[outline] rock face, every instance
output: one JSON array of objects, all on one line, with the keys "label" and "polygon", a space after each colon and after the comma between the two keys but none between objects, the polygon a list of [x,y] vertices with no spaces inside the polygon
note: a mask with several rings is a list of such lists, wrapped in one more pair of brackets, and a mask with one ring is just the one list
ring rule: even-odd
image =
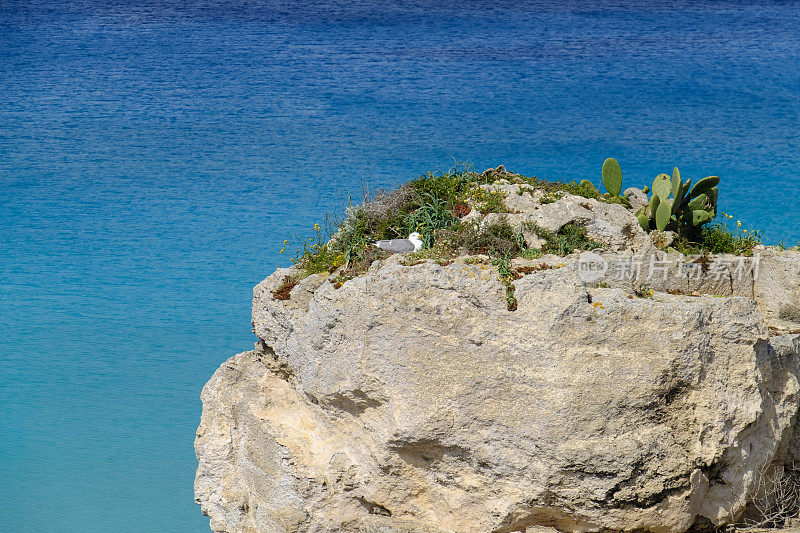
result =
[{"label": "rock face", "polygon": [[[726,524],[739,517],[756,488],[759,471],[799,454],[794,431],[799,405],[800,334],[773,334],[772,318],[787,332],[795,322],[800,264],[799,253],[772,251],[760,268],[761,284],[750,281],[729,293],[688,296],[657,291],[639,298],[627,285],[583,281],[579,256],[541,258],[514,283],[517,310],[509,311],[497,269],[475,257],[442,264],[431,261],[405,266],[400,255],[374,263],[367,274],[348,281],[338,289],[323,275],[308,276],[293,289],[289,300],[275,300],[273,294],[290,270],[281,268],[254,289],[253,322],[257,348],[226,360],[202,391],[203,413],[195,446],[199,462],[194,494],[217,532],[352,531],[397,532],[508,532],[550,527],[560,531],[631,531],[682,532],[697,523]],[[621,242],[610,237],[607,250],[612,258],[635,252],[619,250]]]}]

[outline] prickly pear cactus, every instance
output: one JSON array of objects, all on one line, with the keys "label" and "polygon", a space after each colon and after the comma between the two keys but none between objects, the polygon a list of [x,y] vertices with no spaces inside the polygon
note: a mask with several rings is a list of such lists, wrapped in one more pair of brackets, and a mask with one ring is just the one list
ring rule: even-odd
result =
[{"label": "prickly pear cactus", "polygon": [[659,197],[663,199],[667,199],[670,195],[672,186],[671,183],[671,178],[666,174],[659,174],[654,180],[652,188],[653,195]]},{"label": "prickly pear cactus", "polygon": [[720,178],[716,176],[710,176],[702,179],[698,181],[689,194],[690,199],[700,195],[701,194],[706,193],[719,184]]},{"label": "prickly pear cactus", "polygon": [[664,231],[667,227],[670,221],[672,214],[672,200],[662,200],[657,207],[655,215],[656,229],[659,231]]},{"label": "prickly pear cactus", "polygon": [[622,175],[619,163],[613,158],[607,158],[602,167],[602,180],[605,187],[610,194],[616,197],[620,194],[622,183]]},{"label": "prickly pear cactus", "polygon": [[[649,204],[635,212],[640,225],[645,230],[656,229],[660,231],[671,229],[679,231],[686,230],[693,231],[712,220],[716,216],[718,192],[719,177],[711,176],[699,180],[693,187],[690,179],[682,181],[679,169],[675,166],[671,176],[667,174],[660,174],[653,180],[652,189],[645,187],[641,190],[646,194],[652,190],[652,194]],[[610,202],[618,201],[622,178],[621,170],[617,161],[611,157],[604,161],[602,172],[603,184],[610,193],[603,196]]]}]

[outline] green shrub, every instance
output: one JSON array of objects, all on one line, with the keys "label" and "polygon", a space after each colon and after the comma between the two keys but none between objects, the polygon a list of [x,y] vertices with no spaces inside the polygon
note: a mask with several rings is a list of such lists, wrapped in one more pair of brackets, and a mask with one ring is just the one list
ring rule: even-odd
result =
[{"label": "green shrub", "polygon": [[577,250],[589,250],[597,248],[601,245],[588,237],[586,228],[577,225],[573,223],[568,223],[562,227],[556,235],[553,243],[548,242],[547,246],[545,251],[559,255],[567,255],[572,253]]},{"label": "green shrub", "polygon": [[723,214],[722,217],[718,217],[713,223],[703,226],[697,238],[693,240],[685,236],[681,236],[672,244],[672,248],[686,255],[715,254],[729,254],[749,256],[753,254],[753,248],[762,242],[760,231],[741,229],[739,224],[736,231],[731,231],[726,222],[732,216]]},{"label": "green shrub", "polygon": [[481,228],[479,223],[475,221],[460,223],[445,231],[439,233],[439,240],[446,246],[465,254],[482,254],[497,257],[516,257],[524,248],[524,240],[521,235],[512,228],[504,218],[499,221]]},{"label": "green shrub", "polygon": [[301,267],[307,276],[318,273],[331,271],[346,263],[346,257],[344,251],[336,247],[329,244],[323,237],[323,233],[320,226],[317,223],[314,228],[315,233],[314,237],[307,239],[301,243],[301,249],[297,251],[295,256],[291,261]]},{"label": "green shrub", "polygon": [[586,228],[577,225],[573,223],[565,224],[556,234],[543,228],[532,222],[525,223],[525,229],[532,232],[545,241],[541,249],[542,253],[550,253],[563,256],[568,255],[577,250],[589,250],[597,248],[602,245],[588,237]]},{"label": "green shrub", "polygon": [[433,237],[436,231],[449,227],[458,221],[452,206],[449,202],[424,191],[420,194],[424,202],[412,212],[406,214],[402,219],[403,223],[401,227],[400,234],[404,236],[416,231],[422,235],[423,247],[428,249],[433,243]]}]

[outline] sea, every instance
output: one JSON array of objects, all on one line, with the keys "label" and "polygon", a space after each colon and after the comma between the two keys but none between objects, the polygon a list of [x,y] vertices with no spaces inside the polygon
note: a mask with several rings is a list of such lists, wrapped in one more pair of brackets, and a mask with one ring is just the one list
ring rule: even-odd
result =
[{"label": "sea", "polygon": [[720,176],[720,208],[771,244],[798,245],[800,236],[800,1],[677,1],[273,0],[140,0],[0,0],[0,530],[7,532],[206,532],[209,524],[193,500],[194,439],[201,412],[200,389],[225,359],[254,345],[249,313],[252,287],[279,266],[288,266],[293,246],[313,235],[313,226],[375,190],[462,162],[481,170],[503,164],[510,170],[549,179],[589,179],[599,184],[603,159],[614,156],[621,163],[624,187],[644,185],[678,165],[684,177]]}]

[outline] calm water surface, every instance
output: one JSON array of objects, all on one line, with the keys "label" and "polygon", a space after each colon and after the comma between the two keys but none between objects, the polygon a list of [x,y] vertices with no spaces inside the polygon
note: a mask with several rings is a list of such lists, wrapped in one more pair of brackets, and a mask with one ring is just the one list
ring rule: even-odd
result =
[{"label": "calm water surface", "polygon": [[376,187],[395,184],[430,169],[446,168],[454,158],[472,160],[479,170],[502,163],[519,172],[551,178],[599,178],[600,163],[609,155],[621,160],[626,186],[648,184],[655,174],[679,165],[685,177],[722,176],[721,208],[762,231],[770,243],[800,241],[800,2],[716,3],[711,8],[695,2],[297,2],[178,2],[168,9],[157,3],[0,1],[0,514],[5,532],[203,532],[208,525],[193,502],[194,432],[200,417],[200,388],[224,359],[253,345],[248,316],[252,287],[286,259],[277,253],[285,237],[306,235],[326,211],[337,210],[366,183]]}]

